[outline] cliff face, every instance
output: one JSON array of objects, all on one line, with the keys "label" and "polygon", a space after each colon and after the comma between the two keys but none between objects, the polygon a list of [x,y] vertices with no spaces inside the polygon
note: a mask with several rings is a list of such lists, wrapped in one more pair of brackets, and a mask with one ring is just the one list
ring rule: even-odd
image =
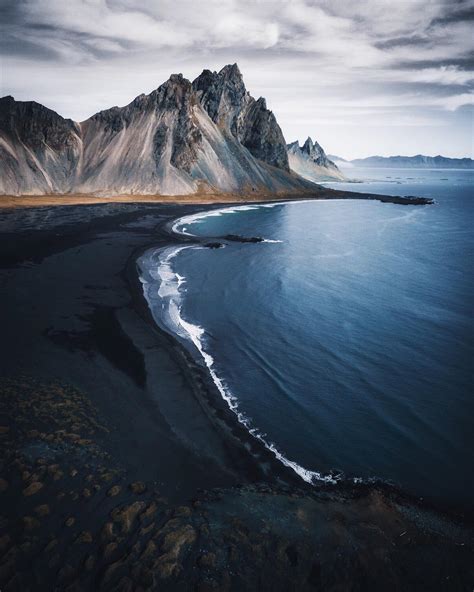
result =
[{"label": "cliff face", "polygon": [[308,180],[316,182],[336,180],[345,180],[343,173],[338,168],[335,163],[328,158],[323,149],[318,142],[313,142],[309,136],[301,148],[298,141],[292,143],[287,146],[290,168],[295,172]]},{"label": "cliff face", "polygon": [[178,73],[148,95],[140,95],[124,108],[115,107],[98,113],[80,124],[67,119],[36,103],[20,103],[9,97],[0,100],[0,194],[31,194],[77,192],[102,194],[123,193],[161,194],[174,195],[206,191],[240,192],[261,190],[275,192],[309,190],[313,186],[290,171],[284,137],[272,112],[267,109],[264,98],[256,100],[247,93],[239,68],[234,64],[223,68],[219,73],[206,70],[192,83]]},{"label": "cliff face", "polygon": [[8,96],[0,99],[0,193],[44,193],[68,191],[74,185],[75,173],[82,149],[79,126],[71,120],[63,118],[56,113],[35,102],[18,102]]},{"label": "cliff face", "polygon": [[247,93],[238,65],[225,66],[219,73],[206,70],[192,83],[199,97],[200,102],[211,118],[221,129],[230,133],[257,158],[271,165],[288,171],[289,167],[285,139],[273,113],[267,109],[265,99],[261,98],[256,100]]}]

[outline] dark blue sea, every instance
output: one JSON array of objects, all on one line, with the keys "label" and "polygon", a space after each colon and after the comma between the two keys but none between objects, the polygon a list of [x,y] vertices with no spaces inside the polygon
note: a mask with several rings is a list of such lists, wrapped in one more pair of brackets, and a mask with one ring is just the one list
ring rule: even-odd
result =
[{"label": "dark blue sea", "polygon": [[139,261],[146,295],[158,324],[175,334],[205,362],[220,392],[251,431],[306,480],[331,479],[340,472],[347,478],[378,478],[392,482],[410,492],[448,506],[472,508],[474,493],[474,429],[473,352],[474,170],[350,169],[346,175],[364,182],[333,185],[336,189],[397,195],[414,195],[436,198],[435,206],[406,206],[360,200],[314,201],[224,209],[177,221],[175,231],[207,238],[233,234],[266,238],[265,243],[229,243],[219,249],[185,246],[149,251]]}]

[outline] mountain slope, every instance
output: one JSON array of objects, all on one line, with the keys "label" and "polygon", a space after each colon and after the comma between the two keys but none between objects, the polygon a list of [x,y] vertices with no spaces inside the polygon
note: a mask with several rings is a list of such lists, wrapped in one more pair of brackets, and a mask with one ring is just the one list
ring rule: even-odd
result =
[{"label": "mountain slope", "polygon": [[290,169],[309,181],[317,182],[337,180],[344,180],[345,178],[343,174],[333,162],[327,157],[323,149],[317,142],[313,142],[309,136],[301,148],[298,141],[292,143],[287,146]]},{"label": "mountain slope", "polygon": [[115,107],[98,113],[80,124],[64,118],[39,104],[17,102],[11,97],[0,99],[0,194],[34,194],[74,192],[102,194],[151,194],[174,195],[199,192],[231,192],[262,191],[281,192],[309,190],[314,186],[291,172],[289,168],[285,140],[272,112],[267,109],[264,99],[255,100],[246,90],[239,68],[235,64],[224,67],[219,73],[206,70],[192,83],[179,74],[172,77],[149,95],[140,95],[124,108]]},{"label": "mountain slope", "polygon": [[0,99],[0,193],[44,193],[65,192],[71,189],[74,183],[76,169],[82,149],[79,125],[68,119],[63,118],[53,111],[35,102],[18,102],[8,96]]}]

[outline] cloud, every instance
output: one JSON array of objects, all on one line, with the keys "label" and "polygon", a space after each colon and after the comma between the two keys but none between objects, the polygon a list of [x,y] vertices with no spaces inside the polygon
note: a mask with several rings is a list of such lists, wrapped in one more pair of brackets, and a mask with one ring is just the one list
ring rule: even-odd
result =
[{"label": "cloud", "polygon": [[[141,92],[155,88],[173,72],[180,71],[192,79],[205,67],[215,69],[238,60],[252,94],[265,96],[288,134],[293,135],[299,127],[292,122],[291,111],[309,122],[331,120],[331,108],[335,123],[346,120],[347,108],[354,119],[359,112],[369,122],[380,121],[380,110],[388,107],[399,110],[391,119],[407,126],[426,119],[423,114],[406,110],[436,109],[427,120],[451,121],[446,113],[460,109],[472,102],[474,55],[472,32],[474,0],[410,0],[393,4],[393,0],[367,0],[362,3],[331,0],[67,0],[0,0],[0,48],[2,52],[2,89],[21,98],[36,98],[76,119],[83,119],[96,110],[108,107],[111,103],[124,104]],[[468,119],[463,110],[465,135],[469,133]]]}]

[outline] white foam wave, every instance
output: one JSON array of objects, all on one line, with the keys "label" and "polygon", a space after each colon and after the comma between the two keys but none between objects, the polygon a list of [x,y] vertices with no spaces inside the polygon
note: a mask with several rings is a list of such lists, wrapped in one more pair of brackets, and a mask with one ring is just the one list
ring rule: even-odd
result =
[{"label": "white foam wave", "polygon": [[188,226],[197,223],[203,219],[210,217],[218,217],[224,214],[237,213],[235,212],[257,209],[257,206],[247,205],[244,206],[228,207],[210,210],[189,215],[178,218],[174,223],[172,227],[173,232],[179,234],[183,234],[187,236],[194,236],[192,233],[188,232]]},{"label": "white foam wave", "polygon": [[143,286],[145,296],[154,317],[158,325],[185,340],[192,343],[199,353],[205,364],[216,387],[228,406],[236,415],[239,422],[246,427],[251,435],[262,443],[284,465],[290,468],[306,482],[312,484],[318,481],[333,483],[337,480],[331,475],[324,475],[318,472],[306,469],[297,463],[289,459],[252,424],[251,420],[239,409],[238,401],[224,381],[217,373],[214,359],[205,348],[205,331],[203,327],[192,323],[182,317],[182,292],[181,287],[185,282],[185,278],[177,273],[172,266],[172,260],[181,252],[187,249],[199,249],[204,248],[196,245],[183,246],[147,251],[138,261],[140,272],[140,280]]},{"label": "white foam wave", "polygon": [[[322,203],[347,201],[343,199],[302,199],[304,200],[280,201],[267,203],[251,204],[224,207],[205,211],[181,217],[174,221],[172,227],[172,231],[178,234],[189,236],[195,236],[189,230],[188,226],[195,224],[206,218],[215,217],[219,217],[223,215],[237,213],[243,211],[257,210],[263,208],[271,208],[283,205],[289,205],[305,203]],[[265,242],[272,242],[270,239]],[[275,242],[282,242],[280,241],[272,241]]]}]

